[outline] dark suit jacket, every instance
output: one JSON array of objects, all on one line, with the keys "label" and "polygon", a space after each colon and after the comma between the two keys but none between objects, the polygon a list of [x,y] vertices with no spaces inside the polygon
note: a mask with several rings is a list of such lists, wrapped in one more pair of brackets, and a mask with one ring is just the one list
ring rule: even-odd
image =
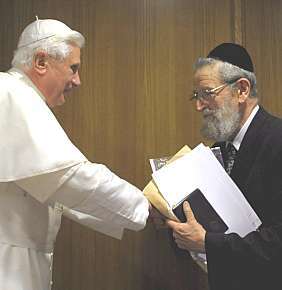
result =
[{"label": "dark suit jacket", "polygon": [[237,155],[231,174],[232,178],[241,190],[250,204],[262,221],[262,225],[257,231],[249,233],[246,237],[242,238],[236,234],[223,234],[207,233],[205,242],[208,264],[208,270],[210,290],[265,290],[282,289],[282,120],[271,115],[262,108],[260,108],[250,125],[244,137]]}]

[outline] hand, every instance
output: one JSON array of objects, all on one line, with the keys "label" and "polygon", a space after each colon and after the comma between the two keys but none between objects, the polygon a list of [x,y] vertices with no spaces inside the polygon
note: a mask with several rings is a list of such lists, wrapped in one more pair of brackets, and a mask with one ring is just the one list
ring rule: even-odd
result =
[{"label": "hand", "polygon": [[154,207],[151,205],[149,209],[149,219],[154,225],[157,230],[167,228],[166,221],[165,217]]},{"label": "hand", "polygon": [[186,200],[183,204],[183,208],[186,218],[186,222],[184,223],[177,222],[170,220],[166,221],[167,226],[173,230],[173,236],[178,247],[185,250],[198,252],[205,253],[205,236],[206,232],[203,227],[199,224],[195,218],[192,210],[188,202]]}]

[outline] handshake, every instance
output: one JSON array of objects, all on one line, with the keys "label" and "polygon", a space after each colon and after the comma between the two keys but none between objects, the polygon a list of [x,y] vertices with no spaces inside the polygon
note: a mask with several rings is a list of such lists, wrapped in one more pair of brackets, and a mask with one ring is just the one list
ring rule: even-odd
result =
[{"label": "handshake", "polygon": [[171,158],[167,157],[158,159],[154,159],[150,161],[153,172],[152,175],[153,179],[148,183],[143,192],[152,205],[150,212],[150,217],[157,228],[164,227],[168,227],[172,229],[175,241],[179,248],[190,251],[193,258],[197,261],[201,260],[201,267],[203,262],[206,270],[205,247],[205,237],[207,232],[224,234],[235,233],[242,237],[255,230],[262,224],[260,220],[240,190],[224,169],[221,155],[220,148],[210,148],[200,144],[192,150],[186,145],[175,155]]},{"label": "handshake", "polygon": [[[200,265],[203,270],[207,272],[207,267],[206,262],[205,255],[199,255],[198,253],[205,253],[205,245],[204,243],[206,230],[198,223],[189,204],[189,202],[185,201],[181,203],[173,210],[160,192],[154,180],[151,180],[143,190],[144,194],[152,204],[150,207],[150,214],[149,218],[157,229],[171,228],[173,233],[173,237],[177,246],[181,249],[189,251],[194,260]],[[150,164],[153,172],[155,172],[164,166],[172,162],[192,150],[187,146],[184,146],[174,157],[165,157],[157,159],[150,159]]]}]

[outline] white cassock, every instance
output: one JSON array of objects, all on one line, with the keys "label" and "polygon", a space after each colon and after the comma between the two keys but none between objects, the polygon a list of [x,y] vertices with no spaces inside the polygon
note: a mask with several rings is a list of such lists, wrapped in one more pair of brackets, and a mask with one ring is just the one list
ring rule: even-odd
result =
[{"label": "white cassock", "polygon": [[60,226],[61,215],[63,214],[85,225],[116,238],[121,238],[123,229],[140,230],[145,226],[148,215],[148,201],[137,188],[114,174],[104,165],[91,163],[83,155],[70,141],[45,102],[44,98],[24,73],[14,68],[5,73],[0,73],[0,169],[0,290],[46,290],[51,288],[52,258],[55,239]]}]

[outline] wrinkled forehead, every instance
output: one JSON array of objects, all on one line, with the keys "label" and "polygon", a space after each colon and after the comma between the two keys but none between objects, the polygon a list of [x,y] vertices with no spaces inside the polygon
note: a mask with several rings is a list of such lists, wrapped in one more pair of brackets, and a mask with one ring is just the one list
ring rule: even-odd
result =
[{"label": "wrinkled forehead", "polygon": [[219,75],[218,68],[219,67],[218,64],[214,64],[210,65],[206,65],[196,69],[194,73],[193,80],[194,86],[197,87],[203,87],[219,85],[221,82]]},{"label": "wrinkled forehead", "polygon": [[69,64],[80,64],[81,54],[81,49],[76,45],[70,45],[70,53],[64,61]]}]

